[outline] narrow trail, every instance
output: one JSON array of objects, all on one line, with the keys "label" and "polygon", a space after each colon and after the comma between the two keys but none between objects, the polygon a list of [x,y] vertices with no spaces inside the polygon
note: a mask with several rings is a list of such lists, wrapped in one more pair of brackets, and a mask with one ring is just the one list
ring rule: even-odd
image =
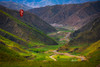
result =
[{"label": "narrow trail", "polygon": [[67,32],[69,33],[65,36],[65,39],[69,42],[70,41],[68,37],[70,36],[71,32]]},{"label": "narrow trail", "polygon": [[58,54],[63,55],[64,55],[77,58],[80,59],[82,60],[80,61],[85,61],[87,59],[83,56],[80,56],[72,55],[68,53],[61,53],[56,51],[58,50],[55,50],[51,52],[54,52],[54,55],[52,55],[49,57],[55,61],[57,61],[53,56]]},{"label": "narrow trail", "polygon": [[55,61],[58,61],[54,58],[52,57],[56,55],[52,55],[49,57]]}]

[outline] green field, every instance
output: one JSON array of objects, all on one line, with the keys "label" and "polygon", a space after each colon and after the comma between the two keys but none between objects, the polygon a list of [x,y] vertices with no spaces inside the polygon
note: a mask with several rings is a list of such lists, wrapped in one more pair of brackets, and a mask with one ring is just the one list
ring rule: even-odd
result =
[{"label": "green field", "polygon": [[[73,55],[76,55],[79,56],[79,55],[84,55],[87,56],[87,58],[88,60],[85,61],[78,61],[78,59],[77,58],[71,57],[70,56],[65,56],[65,55],[55,55],[55,56],[53,56],[57,61],[54,61],[53,59],[50,58],[51,55],[54,55],[54,53],[52,52],[53,50],[57,50],[60,47],[64,46],[64,44],[59,44],[59,45],[35,45],[27,49],[23,49],[23,46],[9,40],[1,36],[0,36],[1,39],[0,41],[1,41],[10,47],[9,48],[5,48],[5,46],[0,46],[0,47],[2,47],[3,49],[0,49],[1,52],[0,53],[2,56],[0,56],[0,57],[3,57],[2,59],[0,59],[2,62],[0,62],[0,67],[80,67],[81,66],[81,67],[96,67],[100,63],[100,61],[97,61],[97,60],[100,60],[98,59],[99,57],[95,57],[99,55],[99,52],[100,50],[96,50],[96,48],[100,47],[100,45],[99,45],[95,47],[95,50],[94,51],[90,52],[94,48],[93,46],[97,45],[100,41],[97,42],[97,43],[95,43],[89,47],[89,45],[87,46],[87,44],[86,44],[82,46],[82,45],[78,45],[78,46],[70,46],[68,47],[69,50],[66,51],[59,51],[63,53],[66,53],[74,50],[74,49],[79,48],[79,49],[82,49],[84,47],[86,48],[86,47],[89,47],[89,48],[87,48],[87,50],[84,51],[84,50],[82,50],[83,51],[83,53],[80,53],[80,52],[74,51],[75,52],[69,53]],[[16,51],[16,54],[13,54],[13,53],[15,53],[15,52],[12,51],[13,50],[12,47],[15,47],[21,50],[20,51]],[[3,51],[7,51],[7,52],[2,53]],[[4,60],[4,58],[5,58],[5,61],[2,61],[2,59]],[[6,55],[9,55],[5,58]],[[27,58],[23,58],[23,57],[27,57]],[[89,57],[91,56],[91,58],[88,58]],[[16,60],[16,59],[19,59],[19,60]],[[9,59],[6,59],[9,58]],[[10,50],[9,49],[10,48]],[[46,52],[48,52],[46,53]],[[93,53],[91,54],[91,53]],[[8,60],[10,60],[8,61]],[[12,54],[13,54],[13,55]],[[20,55],[20,56],[19,55]],[[3,56],[4,56],[4,57]],[[28,56],[28,57],[27,57]],[[20,58],[21,58],[21,59]]]},{"label": "green field", "polygon": [[[24,25],[29,28],[34,30],[40,33],[41,35],[46,36],[51,39],[51,38],[57,42],[59,44],[57,45],[45,45],[45,44],[38,41],[32,41],[28,42],[25,40],[4,30],[0,28],[0,32],[4,34],[1,34],[0,37],[0,44],[1,42],[0,47],[0,67],[96,67],[100,62],[100,58],[99,60],[100,52],[99,54],[100,50],[99,48],[100,46],[100,41],[97,42],[92,44],[91,43],[87,44],[88,43],[77,45],[77,46],[75,45],[74,47],[74,45],[66,47],[67,49],[68,50],[63,50],[58,52],[65,53],[70,53],[72,55],[78,56],[82,55],[80,56],[84,56],[88,59],[85,61],[80,61],[80,59],[78,58],[65,55],[57,54],[52,51],[57,50],[62,47],[62,48],[66,46],[64,45],[68,43],[67,42],[65,38],[64,38],[69,32],[73,33],[75,31],[63,28],[57,28],[58,32],[49,33],[48,35],[51,37],[49,37],[41,32],[36,30],[35,28],[32,28],[28,26],[20,21],[14,18],[8,14],[7,15],[4,11],[3,13],[5,14],[14,20],[15,20],[22,25]],[[24,44],[25,45],[20,45],[20,42],[23,42]],[[53,57],[54,59],[55,57],[56,61],[54,61]],[[8,39],[11,37],[12,37],[12,39]],[[13,39],[17,41],[12,41]],[[1,35],[6,34],[3,36]],[[53,58],[51,58],[52,55]],[[70,37],[69,38],[70,40]]]},{"label": "green field", "polygon": [[57,62],[53,61],[49,61],[45,62],[41,61],[29,61],[27,62],[10,62],[8,63],[4,62],[0,63],[0,67],[96,67],[99,62],[93,63],[92,61],[92,63],[87,61],[85,62],[77,62],[63,61],[55,61]]}]

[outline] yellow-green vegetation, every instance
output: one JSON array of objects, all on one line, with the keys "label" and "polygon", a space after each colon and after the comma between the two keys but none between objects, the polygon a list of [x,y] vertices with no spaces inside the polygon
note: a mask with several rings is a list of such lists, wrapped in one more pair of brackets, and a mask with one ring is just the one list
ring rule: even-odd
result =
[{"label": "yellow-green vegetation", "polygon": [[[23,61],[24,60],[25,62],[25,58],[24,58],[18,54],[15,50],[11,49],[10,50],[7,46],[6,48],[7,45],[0,40],[0,62],[6,62],[19,61]],[[1,44],[1,42],[2,42],[2,43]]]},{"label": "yellow-green vegetation", "polygon": [[69,42],[67,41],[71,38],[69,38],[69,33],[72,33],[74,31],[70,30],[69,30],[62,28],[61,29],[57,28],[57,32],[49,33],[48,36],[52,37],[55,41],[56,39],[56,43],[57,42],[60,44],[65,44]]},{"label": "yellow-green vegetation", "polygon": [[83,44],[75,46],[76,45],[71,45],[65,44],[67,45],[62,46],[59,48],[59,52],[65,53],[68,52],[73,55],[80,55],[83,50],[84,52],[84,48],[85,49],[91,44]]},{"label": "yellow-green vegetation", "polygon": [[[20,61],[18,59],[16,60],[12,60],[15,62],[11,63],[13,62],[9,63],[11,62],[7,63],[9,62],[1,62],[0,65],[2,67],[54,67],[52,66],[57,67],[67,67],[65,66],[72,67],[81,67],[79,66],[84,67],[95,67],[100,63],[95,61],[98,60],[99,57],[95,57],[99,55],[99,53],[100,49],[99,51],[95,49],[95,52],[93,49],[93,47],[98,48],[100,47],[100,41],[96,42],[95,45],[94,44],[90,46],[91,48],[88,47],[86,51],[83,52],[88,53],[90,53],[88,54],[92,56],[92,60],[90,57],[89,62],[87,61],[80,62],[76,61],[73,60],[78,60],[78,59],[63,55],[58,55],[52,56],[58,60],[54,62],[54,60],[52,60],[49,56],[53,55],[53,53],[47,52],[49,53],[44,53],[49,50],[53,50],[58,48],[64,45],[54,45],[56,46],[50,45],[45,45],[45,46],[43,45],[37,46],[34,48],[25,49],[25,50],[22,48],[21,48],[22,46],[9,40],[10,39],[3,38],[5,37],[0,36],[1,38],[0,40],[5,43],[5,44],[10,46],[10,48],[13,47],[15,47],[21,50],[22,52],[14,50],[12,49],[14,48],[10,49],[12,52],[12,50],[16,52],[13,53],[17,52],[16,53],[21,56],[22,59],[21,60],[25,60],[24,56],[25,58],[25,56],[29,56],[29,58],[26,58],[27,61],[28,59],[27,63],[26,61],[22,62],[23,61],[19,62],[16,61]],[[70,50],[74,50],[76,48],[80,48],[84,46],[70,46]],[[16,56],[13,58],[17,58]],[[94,46],[96,45],[97,45],[99,46]],[[4,55],[3,53],[2,56]],[[5,59],[7,60],[6,57]],[[7,48],[9,49],[9,47]],[[24,52],[22,51],[24,50]],[[93,51],[91,51],[92,49]],[[10,57],[12,57],[11,55]]]},{"label": "yellow-green vegetation", "polygon": [[80,55],[83,50],[84,52],[84,48],[85,49],[91,44],[82,44],[80,45],[74,46],[74,45],[67,47],[70,49],[68,51],[72,53],[70,54],[76,55]]},{"label": "yellow-green vegetation", "polygon": [[[10,40],[5,38],[0,35],[0,41],[4,42],[9,49],[16,48],[18,48],[13,50],[15,50],[19,49],[20,52],[25,52],[25,50],[20,48],[25,46],[23,46],[18,44]],[[26,51],[26,53],[27,53],[27,52]]]},{"label": "yellow-green vegetation", "polygon": [[[63,45],[45,45],[43,46],[38,46],[34,48],[32,48],[26,49],[34,54],[32,55],[36,55],[35,56],[34,60],[42,61],[46,60],[44,61],[53,61],[49,56],[53,55],[54,53],[53,54],[52,50],[54,50],[60,47],[61,46]],[[52,51],[50,51],[50,50],[51,50]]]},{"label": "yellow-green vegetation", "polygon": [[[64,41],[63,39],[64,37],[69,38],[65,35],[69,33],[69,32],[73,32],[73,31],[62,28],[58,28],[58,32],[52,33],[47,34],[51,36],[52,36],[53,39],[52,39],[42,32],[38,30],[33,25],[33,27],[27,24],[28,23],[23,23],[23,22],[15,18],[9,14],[1,10],[0,11],[0,12],[7,16],[8,17],[12,20],[16,22],[13,23],[17,23],[19,29],[21,29],[25,32],[23,33],[27,35],[23,35],[23,37],[26,36],[28,37],[25,39],[20,37],[5,30],[0,28],[0,67],[96,67],[100,62],[100,57],[99,59],[100,53],[100,40],[92,44],[90,43],[86,44],[88,43],[84,41],[81,41],[86,43],[83,43],[79,42],[79,44],[78,43],[77,40],[76,40],[75,45],[68,46],[67,45],[63,46],[64,45],[62,44],[66,43],[66,38]],[[81,34],[74,38],[77,39],[82,39],[80,38],[84,33],[84,35],[86,36],[81,37],[85,39],[87,36],[90,35],[91,32],[88,33],[87,31],[82,34]],[[62,49],[66,48],[64,49],[65,53],[61,54],[61,53],[54,51],[56,50],[60,47],[63,45]],[[82,57],[82,56],[87,58],[87,61],[83,61],[79,58],[77,57]],[[52,45],[55,44],[50,42],[54,41],[56,43],[54,40],[58,41],[59,45]],[[56,59],[58,61],[54,61],[52,58],[52,57]],[[66,52],[68,52],[72,53],[68,56],[67,54],[69,54]],[[93,33],[93,37],[95,37],[94,32]],[[83,55],[81,56],[77,56],[76,58],[76,55]],[[91,37],[87,37],[89,38],[87,40],[92,38]],[[78,44],[79,45],[75,46],[77,44]],[[86,35],[85,34],[89,34],[88,35]],[[48,44],[50,45],[45,45]],[[75,55],[70,55],[73,54]],[[97,29],[99,29],[98,27]],[[89,40],[91,41],[93,40]],[[80,62],[81,60],[82,62]],[[37,35],[38,34],[40,35]],[[32,37],[34,38],[31,38]]]},{"label": "yellow-green vegetation", "polygon": [[[4,46],[10,50],[14,51],[15,53],[17,53],[18,55],[23,56],[24,59],[24,56],[29,56],[29,57],[32,57],[33,56],[33,59],[31,59],[32,61],[33,59],[35,60],[49,60],[50,58],[49,58],[49,54],[44,54],[44,50],[42,49],[41,51],[40,49],[34,49],[32,48],[34,50],[29,50],[28,48],[27,49],[23,49],[23,47],[26,47],[22,45],[20,45],[8,39],[6,39],[5,37],[0,36],[0,42],[3,42],[5,44]],[[28,58],[25,58],[28,59]],[[3,48],[2,49],[3,49]],[[2,52],[2,51],[1,51]],[[2,56],[3,56],[3,55]],[[34,59],[35,58],[35,59]]]},{"label": "yellow-green vegetation", "polygon": [[48,53],[36,53],[36,56],[33,61],[43,61],[41,62],[46,61],[54,61],[48,56],[52,55]]},{"label": "yellow-green vegetation", "polygon": [[20,38],[17,36],[6,31],[0,28],[0,32],[1,32],[8,35],[13,36],[13,37],[26,42],[24,39]]},{"label": "yellow-green vegetation", "polygon": [[92,63],[97,63],[98,66],[100,63],[100,40],[98,40],[98,41],[92,44],[88,47],[86,47],[88,48],[84,50],[81,54],[86,56],[88,60]]},{"label": "yellow-green vegetation", "polygon": [[73,58],[69,56],[63,55],[55,55],[53,56],[56,60],[57,58],[57,61],[72,61],[70,60],[75,59],[77,58]]},{"label": "yellow-green vegetation", "polygon": [[29,55],[33,54],[25,49],[23,48],[26,46],[20,45],[19,44],[12,41],[1,36],[0,37],[0,42],[3,42],[0,44],[4,43],[5,45],[4,46],[8,48],[8,49],[13,51],[17,53],[22,56]]},{"label": "yellow-green vegetation", "polygon": [[[17,53],[17,54],[28,60],[32,60],[43,61],[44,60],[49,61],[53,61],[49,56],[53,54],[49,53],[47,53],[47,54],[43,52],[50,50],[51,49],[56,49],[61,46],[63,45],[54,45],[56,46],[50,45],[45,45],[41,43],[38,42],[37,44],[36,42],[30,43],[27,45],[30,47],[24,46],[26,45],[21,45],[13,41],[9,40],[9,38],[8,39],[0,35],[0,41],[1,41],[6,44],[5,48],[6,47],[11,50],[12,50]],[[7,36],[9,35],[9,37],[11,36],[16,39],[26,42],[26,41],[20,38],[19,37],[12,34],[2,29],[0,29],[0,31],[4,33],[4,35],[8,35]],[[33,47],[35,46],[39,48],[37,48]],[[28,58],[25,58],[26,57],[28,56]]]},{"label": "yellow-green vegetation", "polygon": [[[57,49],[59,47],[63,45],[55,45],[54,47],[53,45],[43,45],[40,43],[40,44],[39,43],[36,43],[36,44],[34,43],[36,47],[38,47],[38,48],[32,47],[30,46],[30,48],[25,47],[24,45],[20,45],[18,43],[14,42],[0,35],[0,41],[1,41],[7,45],[5,47],[9,48],[10,50],[13,50],[15,52],[18,53],[18,55],[23,56],[23,59],[25,56],[29,56],[31,58],[30,60],[44,61],[43,60],[46,60],[46,61],[54,61],[49,56],[52,55],[51,53],[47,53],[48,54],[44,53],[45,52],[51,49]],[[16,38],[17,38],[21,40],[19,37],[16,36],[15,35],[13,36],[14,35],[6,31],[3,31],[3,32],[6,32],[5,34],[7,34]],[[39,44],[39,45],[36,45],[36,44]],[[28,58],[26,58],[27,60]],[[1,29],[2,30],[2,29]],[[28,46],[29,46],[29,45]]]},{"label": "yellow-green vegetation", "polygon": [[86,48],[82,53],[83,54],[86,56],[88,56],[95,52],[96,51],[100,49],[100,40],[92,44],[88,47],[87,46],[87,50]]},{"label": "yellow-green vegetation", "polygon": [[[14,21],[15,25],[17,23],[18,28],[20,28],[20,32],[18,33],[22,34],[20,33],[24,33],[25,38],[23,39],[25,40],[29,40],[28,43],[32,45],[40,45],[38,44],[42,45],[44,44],[45,45],[49,45],[47,44],[53,45],[58,44],[54,41],[56,40],[54,40],[45,34],[44,33],[33,26],[31,26],[27,24],[24,22],[23,22],[20,20],[16,18],[15,18],[9,14],[1,10],[0,9],[0,13],[4,14],[6,16],[10,18],[8,19],[12,19],[10,20]],[[18,35],[15,33],[13,33],[13,34],[18,36],[22,38],[23,36]],[[12,33],[11,30],[10,33]],[[45,38],[46,41],[44,41]],[[50,42],[50,43],[49,44],[49,42]],[[29,46],[30,46],[30,45],[29,44]]]},{"label": "yellow-green vegetation", "polygon": [[[17,36],[6,31],[0,28],[0,35],[2,38],[5,37],[6,37],[6,39],[12,40],[17,43],[20,44],[21,42],[24,43],[24,46],[22,47],[26,46],[30,46],[30,44],[28,44],[28,42],[21,38]],[[3,36],[4,37],[2,37],[2,36]],[[9,42],[9,41],[8,40],[8,42]],[[22,45],[22,44],[21,43],[21,45]]]},{"label": "yellow-green vegetation", "polygon": [[42,46],[37,46],[37,48],[32,49],[34,48],[30,48],[27,50],[37,53],[39,53],[51,50],[55,50],[64,45],[44,45]]},{"label": "yellow-green vegetation", "polygon": [[98,63],[93,63],[89,62],[85,61],[87,62],[78,62],[64,61],[29,61],[25,62],[14,62],[10,63],[4,62],[0,63],[0,67],[96,67],[97,65],[96,64]]}]

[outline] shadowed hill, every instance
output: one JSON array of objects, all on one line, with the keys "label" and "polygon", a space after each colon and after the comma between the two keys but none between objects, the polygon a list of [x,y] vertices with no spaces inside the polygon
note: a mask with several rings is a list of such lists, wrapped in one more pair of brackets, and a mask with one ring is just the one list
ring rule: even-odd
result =
[{"label": "shadowed hill", "polygon": [[95,19],[84,26],[80,29],[71,34],[72,35],[70,36],[74,38],[69,42],[69,45],[79,45],[83,43],[92,43],[97,41],[100,40],[100,30],[99,32],[100,28],[100,17],[99,17]]},{"label": "shadowed hill", "polygon": [[[57,43],[45,34],[38,30],[36,28],[24,23],[24,22],[21,21],[15,18],[9,14],[1,10],[0,11],[0,26],[1,30],[0,31],[4,33],[2,34],[1,32],[1,35],[7,38],[8,36],[8,40],[10,38],[8,33],[6,34],[5,31],[7,31],[10,33],[12,33],[11,36],[13,34],[23,39],[27,42],[31,44],[32,45],[39,45],[43,44],[52,45],[56,45]],[[4,31],[2,30],[6,30]],[[14,40],[13,38],[12,40]]]},{"label": "shadowed hill", "polygon": [[23,22],[31,26],[31,27],[35,27],[39,30],[45,33],[48,33],[56,31],[56,29],[41,19],[35,15],[28,12],[24,11],[24,15],[25,16],[21,17],[20,18],[19,11],[9,9],[2,6],[0,6],[0,9],[8,13],[16,18],[21,20]]},{"label": "shadowed hill", "polygon": [[[70,35],[72,39],[69,41],[69,43],[59,48],[58,51],[69,51],[71,53],[83,53],[81,52],[87,53],[84,51],[87,51],[87,48],[89,52],[89,49],[91,53],[91,51],[92,50],[93,51],[95,51],[95,46],[97,50],[98,48],[99,50],[100,43],[99,45],[100,40],[99,42],[100,38],[100,30],[99,32],[100,28],[100,17],[96,17],[89,22],[87,23],[89,24],[87,24],[78,30],[74,32]],[[91,44],[95,44],[93,45]],[[92,49],[91,48],[92,45],[92,48]],[[94,49],[93,47],[94,46]],[[93,53],[94,55],[94,52]],[[95,56],[96,58],[96,55]]]},{"label": "shadowed hill", "polygon": [[[4,62],[8,62],[19,61],[26,60],[15,51],[11,49],[10,50],[8,46],[7,48],[7,44],[6,44],[2,41],[0,39],[0,62],[3,61]],[[1,39],[1,35],[0,37]],[[11,43],[10,42],[10,44],[11,44]]]}]

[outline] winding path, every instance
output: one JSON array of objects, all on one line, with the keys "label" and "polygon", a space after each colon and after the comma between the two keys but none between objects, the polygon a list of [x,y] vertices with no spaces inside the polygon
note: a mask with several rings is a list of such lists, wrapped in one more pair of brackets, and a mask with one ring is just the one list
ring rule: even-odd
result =
[{"label": "winding path", "polygon": [[68,53],[61,53],[56,51],[58,50],[55,50],[51,52],[54,52],[54,55],[52,55],[49,57],[55,61],[57,61],[53,56],[58,54],[63,55],[64,55],[77,58],[80,59],[82,60],[80,61],[85,61],[87,59],[83,56],[80,56],[72,55]]},{"label": "winding path", "polygon": [[65,37],[65,39],[69,42],[70,41],[68,37],[70,36],[71,32],[68,32]]},{"label": "winding path", "polygon": [[53,56],[55,55],[52,55],[49,57],[55,61],[57,61]]}]

